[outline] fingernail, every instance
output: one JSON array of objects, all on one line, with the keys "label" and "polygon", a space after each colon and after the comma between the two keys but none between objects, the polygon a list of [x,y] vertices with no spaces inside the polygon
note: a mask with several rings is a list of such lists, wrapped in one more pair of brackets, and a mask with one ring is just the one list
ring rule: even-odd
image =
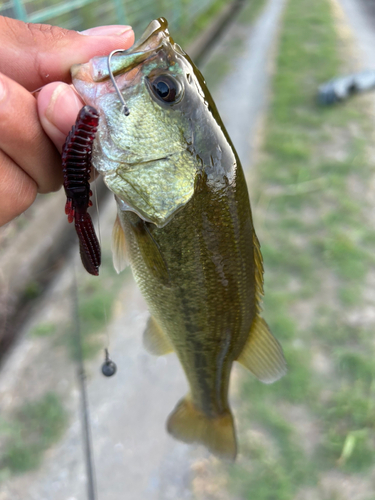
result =
[{"label": "fingernail", "polygon": [[132,30],[131,26],[117,25],[111,25],[107,26],[100,26],[92,28],[79,32],[80,34],[88,36],[120,36]]},{"label": "fingernail", "polygon": [[[71,126],[69,119],[74,116],[75,117],[80,109],[82,108],[83,104],[76,93],[69,85],[62,83],[56,87],[52,94],[50,101],[46,110],[45,115],[49,122],[66,135],[69,131]],[[58,112],[55,111],[57,107]]]}]

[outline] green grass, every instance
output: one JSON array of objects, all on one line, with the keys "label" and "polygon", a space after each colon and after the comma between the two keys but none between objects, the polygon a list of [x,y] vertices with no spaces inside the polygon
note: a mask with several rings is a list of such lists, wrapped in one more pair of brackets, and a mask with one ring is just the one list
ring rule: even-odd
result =
[{"label": "green grass", "polygon": [[182,26],[178,35],[178,39],[176,38],[176,42],[184,48],[185,48],[197,38],[212,22],[228,2],[227,0],[216,0],[203,12],[195,18],[192,26],[186,27]]},{"label": "green grass", "polygon": [[267,404],[251,404],[249,412],[249,419],[263,421],[263,433],[272,443],[272,448],[266,446],[260,441],[249,444],[245,451],[249,458],[249,462],[244,462],[239,465],[233,466],[231,472],[231,488],[244,499],[270,500],[279,499],[290,500],[295,492],[295,485],[302,483],[310,486],[316,479],[316,470],[304,453],[299,442],[292,425],[276,412]]},{"label": "green grass", "polygon": [[[273,83],[273,93],[265,129],[263,148],[256,175],[255,224],[259,234],[265,265],[265,286],[264,317],[283,346],[290,371],[285,377],[271,386],[263,385],[249,376],[243,383],[241,395],[244,415],[239,425],[244,428],[260,427],[273,444],[269,447],[243,445],[243,461],[230,468],[231,487],[244,498],[262,500],[291,499],[306,487],[318,486],[321,478],[328,471],[340,471],[353,476],[365,474],[375,466],[375,380],[373,332],[371,327],[348,323],[348,313],[359,310],[363,302],[363,285],[374,262],[375,233],[367,215],[374,207],[367,206],[360,189],[353,193],[350,185],[355,181],[364,190],[375,170],[368,156],[367,137],[372,137],[373,129],[363,98],[356,98],[338,106],[326,108],[317,106],[316,95],[319,84],[341,73],[343,65],[342,41],[336,33],[329,0],[289,0],[285,10]],[[318,429],[308,456],[301,447],[298,426],[283,414],[284,405],[303,407]],[[327,371],[320,372],[313,361],[319,356],[324,356]],[[257,217],[263,222],[258,228]]]},{"label": "green grass", "polygon": [[112,315],[112,307],[120,288],[129,277],[131,272],[129,267],[118,276],[113,267],[111,254],[108,249],[104,249],[102,256],[102,264],[99,279],[86,274],[82,276],[78,292],[78,309],[79,325],[74,321],[63,333],[59,338],[67,347],[70,354],[73,359],[77,358],[79,349],[77,341],[78,329],[79,329],[82,345],[83,357],[86,359],[91,358],[97,354],[103,347],[107,341],[103,342],[103,337],[107,324],[110,320]]},{"label": "green grass", "polygon": [[327,408],[321,409],[325,419],[324,439],[319,451],[319,457],[324,465],[329,465],[333,462],[346,472],[362,472],[374,465],[374,453],[375,423],[374,384],[366,382],[366,378],[360,379],[356,373],[356,380],[351,383],[344,382],[342,386],[333,396]]},{"label": "green grass", "polygon": [[256,18],[260,13],[262,9],[265,4],[265,0],[247,0],[245,3],[245,8],[241,12],[239,19],[240,24],[248,25],[252,24]]},{"label": "green grass", "polygon": [[2,434],[8,436],[0,453],[0,477],[6,477],[8,473],[20,473],[35,469],[40,465],[44,452],[61,437],[67,423],[67,414],[59,398],[55,393],[49,392],[43,396],[40,400],[33,402],[24,404],[16,413],[14,419],[10,422],[0,422]]},{"label": "green grass", "polygon": [[37,325],[30,331],[30,335],[38,337],[47,337],[54,334],[56,331],[56,324],[55,324],[51,322],[44,322],[46,323],[41,323]]},{"label": "green grass", "polygon": [[27,300],[32,300],[40,296],[43,290],[41,285],[37,282],[36,281],[32,281],[26,285],[24,292],[24,298],[27,302]]}]

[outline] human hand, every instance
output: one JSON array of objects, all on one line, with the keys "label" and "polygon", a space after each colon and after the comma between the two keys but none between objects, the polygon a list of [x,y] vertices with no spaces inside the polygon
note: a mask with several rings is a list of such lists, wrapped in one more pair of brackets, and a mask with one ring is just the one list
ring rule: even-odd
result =
[{"label": "human hand", "polygon": [[[131,47],[135,35],[129,26],[109,26],[94,28],[81,33],[47,25],[28,24],[0,16],[0,226],[8,222],[26,210],[33,202],[37,194],[58,190],[62,183],[61,159],[59,153],[67,135],[75,121],[77,114],[83,103],[69,85],[70,79],[70,68],[73,64],[86,62],[95,55],[106,55],[115,49]],[[38,103],[32,92],[44,85],[38,96]]]}]

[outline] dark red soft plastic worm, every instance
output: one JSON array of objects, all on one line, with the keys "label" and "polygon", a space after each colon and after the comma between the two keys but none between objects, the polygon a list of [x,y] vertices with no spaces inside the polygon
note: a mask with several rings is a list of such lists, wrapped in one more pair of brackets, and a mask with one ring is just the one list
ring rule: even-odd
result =
[{"label": "dark red soft plastic worm", "polygon": [[99,115],[96,109],[90,106],[84,106],[79,113],[75,124],[68,135],[63,148],[62,163],[64,178],[64,186],[67,198],[65,209],[69,223],[75,221],[75,227],[79,239],[81,259],[86,270],[91,274],[98,276],[101,259],[100,246],[94,229],[91,217],[87,212],[88,207],[92,205],[90,198],[92,194],[89,183],[91,168],[92,145],[95,137],[99,120]]}]

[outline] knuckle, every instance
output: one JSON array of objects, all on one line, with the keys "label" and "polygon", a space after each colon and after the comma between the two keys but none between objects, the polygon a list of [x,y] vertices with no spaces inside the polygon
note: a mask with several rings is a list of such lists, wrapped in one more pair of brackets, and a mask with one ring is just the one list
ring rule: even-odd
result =
[{"label": "knuckle", "polygon": [[1,29],[5,32],[10,33],[8,34],[14,37],[17,37],[18,33],[18,29],[21,23],[20,21],[4,16],[0,16],[0,21]]},{"label": "knuckle", "polygon": [[37,187],[35,182],[29,177],[25,175],[20,179],[17,175],[17,185],[9,186],[9,191],[13,193],[12,198],[12,210],[15,217],[21,214],[29,208],[35,200],[37,193]]},{"label": "knuckle", "polygon": [[28,23],[27,28],[31,34],[34,46],[43,48],[41,50],[34,50],[33,53],[35,73],[40,75],[43,80],[48,79],[49,75],[49,70],[46,64],[45,50],[46,46],[50,52],[62,46],[66,43],[65,40],[68,39],[72,32],[62,28],[45,24],[36,24]]},{"label": "knuckle", "polygon": [[33,178],[28,175],[25,171],[6,154],[0,150],[0,175],[1,179],[0,188],[0,225],[4,224],[25,211],[35,200],[37,193],[37,185]]},{"label": "knuckle", "polygon": [[43,42],[47,41],[51,42],[63,40],[70,32],[63,28],[46,24],[42,24],[26,23],[26,26],[32,37],[38,41],[43,41]]},{"label": "knuckle", "polygon": [[25,177],[20,183],[17,187],[18,195],[17,197],[18,201],[18,205],[19,213],[23,213],[27,208],[29,208],[34,201],[36,197],[37,193],[37,187],[35,182],[30,178],[25,176]]},{"label": "knuckle", "polygon": [[19,214],[20,214],[26,211],[34,202],[36,198],[37,194],[36,186],[27,190],[24,190],[24,194],[22,198],[20,198],[20,202],[19,209],[20,207]]}]

